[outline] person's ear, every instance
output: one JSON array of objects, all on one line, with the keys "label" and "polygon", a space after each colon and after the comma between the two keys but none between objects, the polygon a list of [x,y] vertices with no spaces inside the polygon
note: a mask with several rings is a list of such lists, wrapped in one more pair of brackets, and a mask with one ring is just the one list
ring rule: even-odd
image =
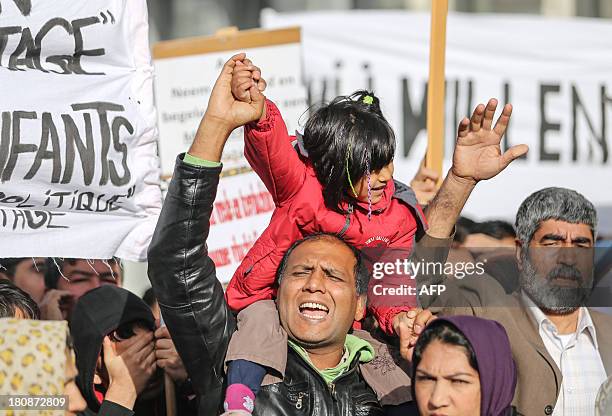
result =
[{"label": "person's ear", "polygon": [[524,269],[523,268],[521,252],[522,250],[522,244],[517,238],[515,241],[515,257],[519,271],[520,270]]},{"label": "person's ear", "polygon": [[358,321],[362,320],[365,316],[366,310],[366,306],[367,296],[368,295],[364,294],[358,296],[357,305],[355,312],[355,316],[354,321]]}]

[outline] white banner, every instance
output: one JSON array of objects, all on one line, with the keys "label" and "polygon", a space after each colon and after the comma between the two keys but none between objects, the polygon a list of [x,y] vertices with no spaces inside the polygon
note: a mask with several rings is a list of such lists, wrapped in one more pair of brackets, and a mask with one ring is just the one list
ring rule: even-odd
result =
[{"label": "white banner", "polygon": [[156,152],[157,129],[152,87],[152,70],[148,41],[146,0],[53,0],[0,0],[0,257],[46,256],[84,258],[108,258],[114,255],[129,260],[144,260],[161,205],[158,158]]},{"label": "white banner", "polygon": [[[259,66],[265,69],[265,78],[268,83],[266,95],[277,104],[287,123],[288,130],[293,134],[306,107],[305,90],[301,83],[301,50],[299,42],[218,52],[174,57],[155,60],[156,80],[155,87],[160,129],[160,152],[163,174],[172,175],[177,154],[188,150],[207,105],[210,92],[223,64],[235,53],[243,52]],[[235,130],[228,140],[222,158],[224,167],[211,220],[210,236],[207,242],[210,254],[215,262],[219,279],[224,283],[229,280],[251,246],[268,224],[274,207],[274,202],[259,178],[250,168],[243,154],[244,148],[243,128]]]},{"label": "white banner", "polygon": [[[464,214],[476,218],[502,218],[513,219],[520,203],[532,192],[547,186],[561,186],[578,190],[600,207],[612,206],[612,156],[610,147],[612,103],[612,23],[606,20],[541,18],[534,16],[455,14],[448,16],[446,66],[446,157],[451,156],[458,122],[480,102],[485,103],[491,97],[514,104],[514,111],[504,145],[529,144],[530,150],[526,159],[517,161],[497,178],[478,185],[467,204]],[[416,170],[426,148],[426,83],[428,76],[430,14],[395,11],[371,11],[292,13],[279,14],[267,9],[262,15],[262,25],[267,28],[298,26],[302,28],[304,74],[311,104],[362,88],[372,88],[380,98],[383,111],[393,126],[397,136],[396,179],[409,182]],[[264,75],[276,66],[260,63]]]}]

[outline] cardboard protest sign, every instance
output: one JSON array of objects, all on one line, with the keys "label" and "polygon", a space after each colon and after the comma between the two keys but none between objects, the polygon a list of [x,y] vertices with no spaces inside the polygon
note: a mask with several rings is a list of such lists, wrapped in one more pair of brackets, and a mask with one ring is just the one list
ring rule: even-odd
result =
[{"label": "cardboard protest sign", "polygon": [[85,258],[108,258],[115,256],[130,260],[144,260],[161,204],[158,161],[156,151],[156,113],[153,105],[152,72],[148,40],[146,0],[94,0],[79,2],[68,0],[0,0],[0,257],[47,256]]},{"label": "cardboard protest sign", "polygon": [[[306,110],[305,90],[302,84],[300,33],[298,29],[282,29],[273,31],[252,30],[209,37],[162,42],[154,46],[156,78],[155,88],[160,130],[160,152],[163,176],[169,177],[172,173],[177,154],[187,151],[192,141],[207,104],[211,90],[223,64],[235,53],[244,52],[260,68],[268,84],[265,95],[277,104],[283,115],[290,133],[294,134],[301,116]],[[224,167],[211,220],[210,236],[207,242],[210,254],[215,262],[220,280],[224,282],[229,280],[246,253],[267,225],[274,209],[274,202],[259,178],[250,168],[243,154],[244,145],[243,128],[234,130],[227,143],[222,158]]]}]

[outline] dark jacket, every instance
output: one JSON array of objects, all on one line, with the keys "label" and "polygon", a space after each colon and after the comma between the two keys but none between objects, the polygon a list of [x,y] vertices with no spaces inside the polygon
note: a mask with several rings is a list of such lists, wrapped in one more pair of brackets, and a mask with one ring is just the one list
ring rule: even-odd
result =
[{"label": "dark jacket", "polygon": [[313,369],[297,354],[289,348],[284,382],[263,386],[256,397],[254,415],[310,415],[315,413],[319,415],[385,415],[385,411],[379,403],[376,394],[366,383],[362,375],[356,358],[351,364],[348,371],[336,379],[329,387],[319,374]]},{"label": "dark jacket", "polygon": [[[225,300],[222,286],[216,277],[214,264],[208,255],[206,243],[209,232],[209,221],[216,194],[221,168],[194,167],[184,164],[180,155],[148,253],[148,274],[165,321],[192,381],[193,387],[200,399],[199,414],[203,416],[214,415],[220,411],[225,387],[224,359],[230,338],[236,327],[236,322]],[[351,363],[349,372],[344,375],[331,387],[297,355],[289,352],[286,373],[282,382],[263,387],[256,397],[255,414],[276,415],[316,413],[322,415],[384,415],[373,391],[365,382],[356,361]]]},{"label": "dark jacket", "polygon": [[88,408],[83,412],[79,413],[80,416],[94,416],[98,415],[102,416],[132,416],[135,414],[133,411],[115,403],[104,400],[100,406],[97,413],[93,411]]}]

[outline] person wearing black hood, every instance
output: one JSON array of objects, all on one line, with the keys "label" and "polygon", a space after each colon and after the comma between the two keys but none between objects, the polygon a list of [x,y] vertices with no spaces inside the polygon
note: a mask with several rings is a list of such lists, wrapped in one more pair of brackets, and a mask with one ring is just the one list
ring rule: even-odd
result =
[{"label": "person wearing black hood", "polygon": [[113,286],[103,286],[90,291],[81,297],[75,307],[70,326],[76,353],[76,362],[79,373],[77,383],[87,403],[87,409],[82,415],[97,415],[111,416],[164,414],[163,394],[161,390],[162,380],[161,373],[157,371],[154,347],[155,320],[148,306],[139,297],[124,289]]}]

